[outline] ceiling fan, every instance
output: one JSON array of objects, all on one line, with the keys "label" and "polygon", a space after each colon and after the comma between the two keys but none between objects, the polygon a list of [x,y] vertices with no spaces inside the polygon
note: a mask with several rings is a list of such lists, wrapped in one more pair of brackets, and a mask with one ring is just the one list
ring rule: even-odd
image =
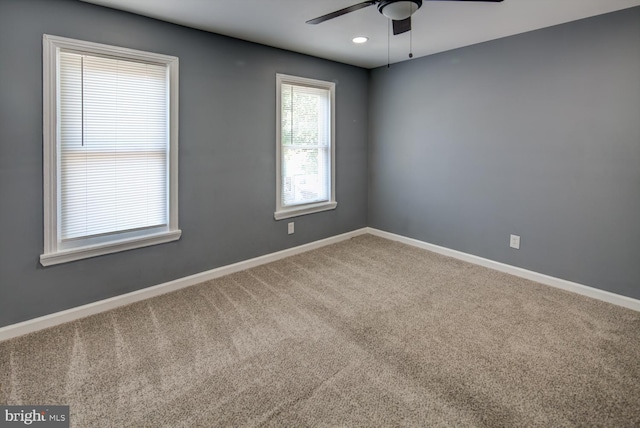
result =
[{"label": "ceiling fan", "polygon": [[[369,0],[333,12],[310,20],[306,21],[307,24],[317,24],[370,6],[377,5],[378,11],[393,22],[393,34],[396,35],[404,33],[411,30],[411,15],[422,6],[423,0]],[[487,2],[501,2],[504,0],[443,0],[446,1],[464,1]]]}]

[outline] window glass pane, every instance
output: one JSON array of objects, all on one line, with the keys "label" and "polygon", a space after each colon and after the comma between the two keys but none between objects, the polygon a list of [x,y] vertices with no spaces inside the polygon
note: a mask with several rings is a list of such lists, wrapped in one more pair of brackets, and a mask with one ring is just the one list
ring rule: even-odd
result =
[{"label": "window glass pane", "polygon": [[320,89],[282,84],[282,145],[328,145],[329,109],[329,91]]},{"label": "window glass pane", "polygon": [[330,199],[330,116],[330,91],[328,90],[290,84],[281,84],[281,175],[282,179],[281,200],[282,206],[288,206],[326,201]]},{"label": "window glass pane", "polygon": [[328,148],[310,148],[288,147],[284,146],[282,151],[283,161],[282,181],[283,185],[282,194],[282,205],[284,206],[324,201],[329,199],[328,161],[329,157]]}]

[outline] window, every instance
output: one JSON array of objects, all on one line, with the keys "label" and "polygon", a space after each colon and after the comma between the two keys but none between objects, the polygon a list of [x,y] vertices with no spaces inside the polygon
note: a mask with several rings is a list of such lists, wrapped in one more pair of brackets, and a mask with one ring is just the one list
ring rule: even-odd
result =
[{"label": "window", "polygon": [[334,117],[335,83],[278,74],[276,78],[277,97],[277,137],[276,141],[277,177],[277,194],[275,218],[277,220],[336,208],[335,194],[334,165],[335,158]]},{"label": "window", "polygon": [[44,252],[40,257],[41,264],[45,266],[177,240],[181,235],[178,225],[178,170],[178,58],[46,35],[43,39],[44,183]]}]

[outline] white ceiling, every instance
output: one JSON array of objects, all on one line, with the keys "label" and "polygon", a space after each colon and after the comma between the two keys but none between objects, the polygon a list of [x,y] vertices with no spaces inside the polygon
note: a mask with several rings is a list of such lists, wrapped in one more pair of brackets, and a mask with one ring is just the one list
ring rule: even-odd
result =
[{"label": "white ceiling", "polygon": [[[501,3],[475,3],[460,1],[425,1],[423,5],[413,16],[413,30],[409,33],[390,37],[391,42],[388,46],[388,20],[378,12],[374,5],[317,25],[308,25],[305,21],[357,3],[363,0],[82,0],[89,2],[241,39],[363,67],[372,68],[387,64],[389,47],[391,63],[407,60],[412,40],[414,58],[571,21],[640,5],[640,0],[505,0]],[[351,43],[352,38],[359,35],[369,36],[369,41],[361,46]]]}]

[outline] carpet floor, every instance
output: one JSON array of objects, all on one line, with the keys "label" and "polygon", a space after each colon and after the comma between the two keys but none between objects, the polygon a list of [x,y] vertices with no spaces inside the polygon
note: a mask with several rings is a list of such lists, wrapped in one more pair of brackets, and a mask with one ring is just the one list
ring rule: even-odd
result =
[{"label": "carpet floor", "polygon": [[640,313],[553,288],[378,237],[365,235],[53,328],[0,343],[0,403],[37,405],[70,404],[72,426],[192,427],[197,426],[465,426],[492,427],[533,426],[547,427],[576,426],[640,427]]}]

